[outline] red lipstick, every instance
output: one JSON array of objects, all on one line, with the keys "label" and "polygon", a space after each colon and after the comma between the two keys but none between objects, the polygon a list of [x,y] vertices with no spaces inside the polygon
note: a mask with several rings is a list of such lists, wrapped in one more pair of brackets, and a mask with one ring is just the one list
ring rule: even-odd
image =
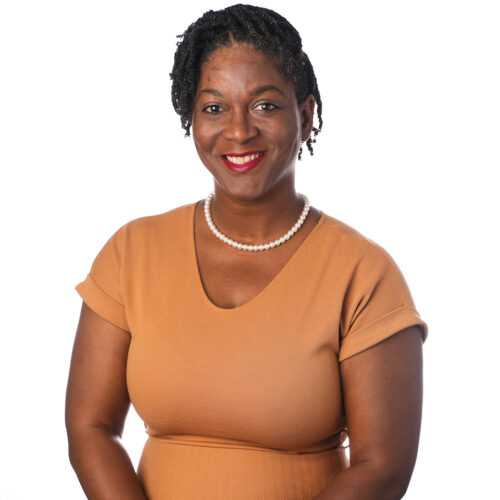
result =
[{"label": "red lipstick", "polygon": [[[226,155],[222,155],[221,157],[224,162],[229,169],[235,172],[242,173],[246,172],[256,167],[260,162],[266,156],[266,152],[262,151],[248,151],[250,152],[238,153],[229,153]],[[260,153],[260,156],[243,164],[239,164],[231,162],[227,157],[242,157],[247,156]]]}]

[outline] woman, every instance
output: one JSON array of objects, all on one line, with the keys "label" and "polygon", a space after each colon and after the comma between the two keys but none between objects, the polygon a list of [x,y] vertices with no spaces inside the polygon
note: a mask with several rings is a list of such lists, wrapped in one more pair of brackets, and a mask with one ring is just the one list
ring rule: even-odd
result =
[{"label": "woman", "polygon": [[[275,11],[237,4],[217,12],[209,11],[187,29],[178,45],[172,75],[172,98],[187,136],[191,128],[199,158],[214,177],[214,196],[158,215],[137,219],[122,226],[108,241],[94,261],[88,277],[75,287],[84,300],[76,336],[68,385],[66,414],[70,459],[88,498],[145,499],[401,499],[408,485],[417,455],[422,403],[422,342],[427,336],[427,324],[419,317],[403,275],[387,251],[349,226],[309,205],[308,199],[296,193],[294,183],[295,161],[305,142],[312,155],[312,137],[322,128],[321,101],[314,72],[295,29]],[[136,473],[120,439],[130,401],[144,421],[149,435]],[[314,109],[318,107],[319,129],[313,127]],[[350,461],[343,444],[349,435]]]}]

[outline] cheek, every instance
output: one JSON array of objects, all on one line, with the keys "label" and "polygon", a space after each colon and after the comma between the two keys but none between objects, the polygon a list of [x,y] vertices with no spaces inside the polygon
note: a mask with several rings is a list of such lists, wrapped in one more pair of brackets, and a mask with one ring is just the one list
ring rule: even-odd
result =
[{"label": "cheek", "polygon": [[298,123],[294,120],[295,116],[288,116],[287,119],[274,125],[272,130],[269,131],[275,143],[280,145],[285,154],[289,151],[294,150],[296,146],[299,147],[301,140],[301,132]]},{"label": "cheek", "polygon": [[215,144],[216,141],[214,135],[209,133],[206,129],[198,124],[192,131],[193,140],[199,159],[212,174],[214,170],[214,164],[217,160],[214,158]]},{"label": "cheek", "polygon": [[199,155],[202,155],[206,150],[208,146],[208,143],[207,138],[202,132],[200,129],[195,130],[194,128],[193,130],[193,141],[195,145],[195,147]]},{"label": "cheek", "polygon": [[213,147],[216,139],[216,133],[214,133],[213,127],[206,127],[203,123],[197,122],[198,123],[193,122],[193,139],[196,147],[199,153],[206,153],[210,151]]}]

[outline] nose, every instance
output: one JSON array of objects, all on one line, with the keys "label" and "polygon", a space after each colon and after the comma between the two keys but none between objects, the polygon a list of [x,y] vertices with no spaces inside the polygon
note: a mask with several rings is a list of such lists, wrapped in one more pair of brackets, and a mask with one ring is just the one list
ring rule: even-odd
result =
[{"label": "nose", "polygon": [[242,144],[247,142],[258,135],[258,129],[252,121],[248,111],[241,109],[236,109],[229,113],[227,122],[224,128],[223,134],[225,138]]}]

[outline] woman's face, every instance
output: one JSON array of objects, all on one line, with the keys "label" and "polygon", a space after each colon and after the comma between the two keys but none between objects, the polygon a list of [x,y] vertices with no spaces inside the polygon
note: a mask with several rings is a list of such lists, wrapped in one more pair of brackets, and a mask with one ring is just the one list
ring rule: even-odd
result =
[{"label": "woman's face", "polygon": [[236,44],[216,50],[201,67],[199,82],[194,102],[192,121],[193,137],[197,151],[201,160],[214,177],[219,186],[230,196],[242,199],[255,199],[283,186],[293,186],[295,161],[302,141],[307,140],[311,133],[315,99],[310,94],[302,104],[298,105],[293,84],[284,79],[267,56],[246,45]]}]

